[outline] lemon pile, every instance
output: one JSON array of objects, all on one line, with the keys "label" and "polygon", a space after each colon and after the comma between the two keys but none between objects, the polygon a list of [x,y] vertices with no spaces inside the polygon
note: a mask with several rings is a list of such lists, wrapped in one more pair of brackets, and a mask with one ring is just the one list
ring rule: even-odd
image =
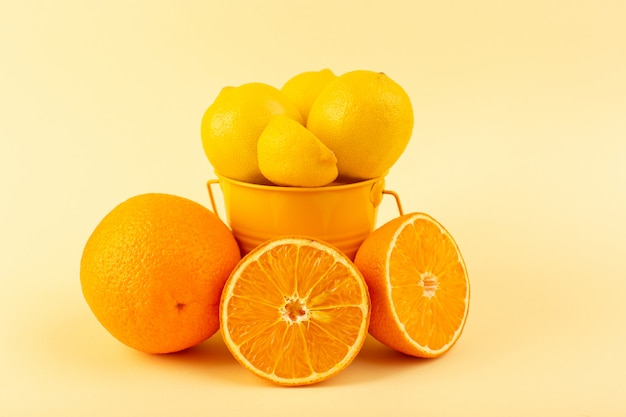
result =
[{"label": "lemon pile", "polygon": [[411,138],[414,121],[412,105],[409,96],[401,86],[383,73],[366,70],[355,70],[337,76],[329,68],[318,71],[308,71],[293,76],[280,89],[264,83],[254,82],[222,89],[212,104],[206,110],[201,121],[201,136],[204,151],[216,174],[246,183],[302,187],[320,187],[336,182],[354,182],[384,176],[401,156]]}]

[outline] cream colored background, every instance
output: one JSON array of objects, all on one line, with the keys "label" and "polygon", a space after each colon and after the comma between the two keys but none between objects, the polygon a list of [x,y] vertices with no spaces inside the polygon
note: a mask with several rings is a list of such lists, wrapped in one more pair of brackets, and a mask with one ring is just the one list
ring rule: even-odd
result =
[{"label": "cream colored background", "polygon": [[[521,1],[267,1],[263,2],[153,1],[0,1],[0,274],[0,415],[4,416],[339,415],[378,416],[624,416],[626,387],[626,256],[626,4],[623,0]],[[170,356],[149,356],[132,351],[113,339],[94,319],[81,295],[78,272],[82,248],[93,228],[110,209],[132,195],[154,191],[178,194],[209,206],[204,182],[213,176],[198,139],[201,115],[223,86],[259,81],[279,86],[295,73],[327,67],[338,73],[354,69],[382,70],[406,88],[414,103],[416,126],[408,149],[387,178],[387,186],[400,194],[406,211],[426,211],[442,222],[454,235],[463,252],[471,275],[472,302],[465,332],[453,350],[438,360],[417,360],[395,354],[371,339],[349,369],[327,383],[303,389],[282,389],[264,383],[235,363],[217,335],[196,349]],[[393,201],[384,200],[379,222],[397,214]]]}]

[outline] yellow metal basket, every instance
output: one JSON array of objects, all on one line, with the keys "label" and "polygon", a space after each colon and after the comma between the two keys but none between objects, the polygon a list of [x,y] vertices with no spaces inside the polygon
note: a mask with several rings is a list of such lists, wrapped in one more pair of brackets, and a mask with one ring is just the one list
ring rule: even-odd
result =
[{"label": "yellow metal basket", "polygon": [[376,223],[378,207],[385,194],[393,196],[402,215],[402,208],[398,194],[384,188],[386,180],[382,177],[353,183],[333,184],[324,187],[308,188],[252,184],[238,181],[217,175],[217,179],[212,179],[206,182],[213,210],[219,216],[212,187],[219,183],[223,196],[227,221],[244,255],[260,244],[272,238],[288,236],[306,236],[322,240],[333,245],[353,260],[360,245],[373,229]]}]

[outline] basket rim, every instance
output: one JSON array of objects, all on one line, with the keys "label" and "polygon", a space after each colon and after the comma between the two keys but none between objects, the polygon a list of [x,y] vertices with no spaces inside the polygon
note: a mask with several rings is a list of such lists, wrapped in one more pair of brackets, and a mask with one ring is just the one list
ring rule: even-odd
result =
[{"label": "basket rim", "polygon": [[328,185],[320,187],[296,187],[272,185],[258,184],[248,183],[230,178],[216,173],[215,174],[219,183],[229,183],[244,188],[248,188],[274,192],[303,193],[309,193],[333,191],[338,191],[356,188],[360,188],[380,181],[385,179],[385,175],[370,179],[357,181],[353,182],[339,183],[334,182]]}]

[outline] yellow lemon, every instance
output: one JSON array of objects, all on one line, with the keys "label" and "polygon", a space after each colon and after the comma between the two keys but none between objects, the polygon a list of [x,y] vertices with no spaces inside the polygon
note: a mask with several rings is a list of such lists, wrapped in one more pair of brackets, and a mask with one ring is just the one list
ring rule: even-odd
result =
[{"label": "yellow lemon", "polygon": [[233,179],[250,183],[268,183],[259,170],[257,159],[257,139],[272,117],[276,115],[284,115],[302,123],[302,118],[296,106],[275,87],[262,83],[248,83],[235,87],[224,87],[215,100],[206,110],[202,118],[201,127],[201,137],[204,150],[216,173]]},{"label": "yellow lemon", "polygon": [[374,178],[385,174],[399,158],[405,149],[412,134],[414,119],[412,105],[409,97],[403,88],[384,73],[362,70],[356,70],[341,75],[327,85],[315,100],[308,116],[307,128],[335,153],[338,161],[339,178],[357,180]]},{"label": "yellow lemon", "polygon": [[338,175],[337,160],[332,152],[317,138],[301,124],[285,116],[275,116],[270,121],[260,136],[257,143],[258,157],[258,164],[262,174],[274,184],[284,186],[317,187],[326,185],[332,182]]},{"label": "yellow lemon", "polygon": [[306,124],[306,122],[311,106],[322,90],[326,85],[337,77],[330,69],[325,69],[318,71],[309,71],[298,74],[289,79],[280,90],[295,103],[299,110]]}]

